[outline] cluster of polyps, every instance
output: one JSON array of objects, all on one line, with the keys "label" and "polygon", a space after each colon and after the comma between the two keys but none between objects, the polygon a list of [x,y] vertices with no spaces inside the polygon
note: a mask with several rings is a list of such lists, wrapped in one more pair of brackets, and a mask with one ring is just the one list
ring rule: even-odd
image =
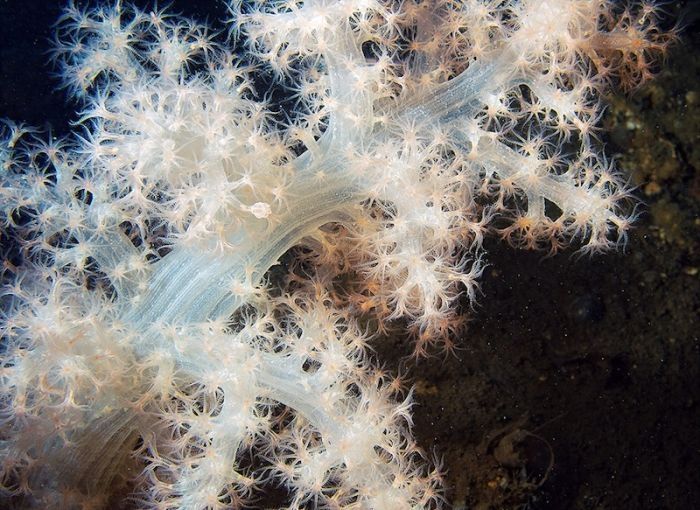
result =
[{"label": "cluster of polyps", "polygon": [[[441,505],[439,474],[426,468],[410,434],[410,399],[397,400],[397,385],[370,365],[354,315],[375,313],[381,325],[403,316],[417,335],[417,352],[456,329],[454,302],[461,293],[474,294],[480,272],[482,236],[494,231],[519,246],[557,250],[572,241],[591,253],[623,242],[633,214],[625,208],[629,192],[592,139],[600,114],[597,94],[610,82],[634,83],[647,77],[654,54],[664,50],[668,36],[658,33],[653,4],[617,10],[606,0],[465,1],[296,0],[249,3],[232,1],[228,39],[193,21],[121,5],[84,10],[70,2],[58,25],[54,57],[67,88],[83,103],[77,122],[82,128],[69,139],[42,141],[23,125],[6,124],[2,149],[2,219],[9,235],[20,241],[4,263],[1,387],[2,489],[13,503],[43,507],[103,504],[125,493],[142,506],[157,508],[216,508],[245,506],[270,483],[284,486],[291,508],[421,508]],[[284,292],[271,296],[261,288],[265,273],[295,245],[305,248]]]}]

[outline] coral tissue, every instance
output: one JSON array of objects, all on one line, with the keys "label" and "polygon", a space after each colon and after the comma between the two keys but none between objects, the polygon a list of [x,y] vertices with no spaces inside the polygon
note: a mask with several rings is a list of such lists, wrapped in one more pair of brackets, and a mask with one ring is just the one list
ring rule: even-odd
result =
[{"label": "coral tissue", "polygon": [[[518,246],[555,252],[572,243],[587,254],[623,244],[635,213],[629,189],[596,140],[601,91],[614,83],[630,89],[647,78],[670,38],[656,27],[657,7],[646,1],[627,8],[606,0],[453,0],[385,2],[380,0],[230,1],[228,25],[219,31],[162,10],[143,11],[120,2],[88,9],[70,2],[58,22],[52,58],[63,83],[78,105],[75,133],[65,139],[48,139],[25,125],[5,121],[0,138],[0,217],[7,237],[16,239],[3,264],[0,372],[0,488],[6,505],[43,508],[114,507],[120,500],[144,509],[248,508],[275,485],[288,508],[411,509],[443,506],[441,475],[411,439],[411,399],[389,375],[374,366],[366,349],[370,334],[398,324],[410,329],[418,356],[432,347],[447,349],[460,321],[454,307],[461,294],[473,300],[483,263],[482,239],[495,234]],[[296,255],[287,275],[274,264],[294,247]]]}]

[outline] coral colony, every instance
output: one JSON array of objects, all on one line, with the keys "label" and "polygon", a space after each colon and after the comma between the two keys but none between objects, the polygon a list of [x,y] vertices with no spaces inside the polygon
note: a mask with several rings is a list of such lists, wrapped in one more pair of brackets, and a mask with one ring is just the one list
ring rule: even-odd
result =
[{"label": "coral colony", "polygon": [[[120,2],[86,9],[69,2],[57,25],[52,57],[64,84],[79,104],[75,134],[66,139],[48,139],[23,124],[3,123],[1,212],[4,230],[20,247],[5,254],[0,377],[1,479],[3,505],[46,508],[96,508],[124,503],[149,509],[254,508],[273,487],[288,508],[418,509],[444,506],[440,469],[421,452],[410,434],[412,399],[390,375],[374,366],[366,348],[371,336],[400,325],[412,333],[416,354],[449,349],[461,322],[454,308],[461,295],[472,301],[484,266],[481,244],[485,235],[497,235],[518,246],[555,252],[572,243],[584,253],[600,252],[624,243],[635,213],[628,186],[599,148],[595,132],[601,116],[600,93],[614,83],[630,89],[647,78],[671,36],[656,28],[658,8],[647,1],[626,7],[607,0],[453,0],[385,2],[379,0],[231,1],[228,31],[216,31],[163,10],[143,11]],[[273,268],[284,254],[290,264]]]}]

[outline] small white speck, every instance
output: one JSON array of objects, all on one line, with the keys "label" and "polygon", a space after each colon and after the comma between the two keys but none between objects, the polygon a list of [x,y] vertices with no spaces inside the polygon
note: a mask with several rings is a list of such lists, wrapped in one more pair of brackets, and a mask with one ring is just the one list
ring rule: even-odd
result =
[{"label": "small white speck", "polygon": [[272,212],[269,204],[262,202],[257,202],[251,206],[249,210],[255,217],[260,219],[267,218]]}]

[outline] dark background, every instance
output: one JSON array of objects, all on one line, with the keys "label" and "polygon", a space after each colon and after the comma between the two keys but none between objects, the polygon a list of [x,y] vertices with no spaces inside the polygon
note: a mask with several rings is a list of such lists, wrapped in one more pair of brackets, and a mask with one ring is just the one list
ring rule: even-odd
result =
[{"label": "dark background", "polygon": [[[51,127],[56,134],[69,133],[69,121],[75,118],[75,104],[67,100],[67,96],[63,90],[59,90],[59,79],[52,74],[54,70],[48,62],[47,54],[51,47],[52,27],[59,17],[66,2],[59,0],[0,0],[0,117],[24,122],[37,127]],[[181,13],[199,20],[209,20],[212,26],[222,26],[217,22],[226,18],[227,12],[225,4],[220,1],[175,0],[170,2],[158,2],[159,6],[171,5],[170,12]],[[137,0],[129,3],[141,8],[154,7],[154,1]],[[78,0],[75,5],[98,5],[98,3]]]}]

